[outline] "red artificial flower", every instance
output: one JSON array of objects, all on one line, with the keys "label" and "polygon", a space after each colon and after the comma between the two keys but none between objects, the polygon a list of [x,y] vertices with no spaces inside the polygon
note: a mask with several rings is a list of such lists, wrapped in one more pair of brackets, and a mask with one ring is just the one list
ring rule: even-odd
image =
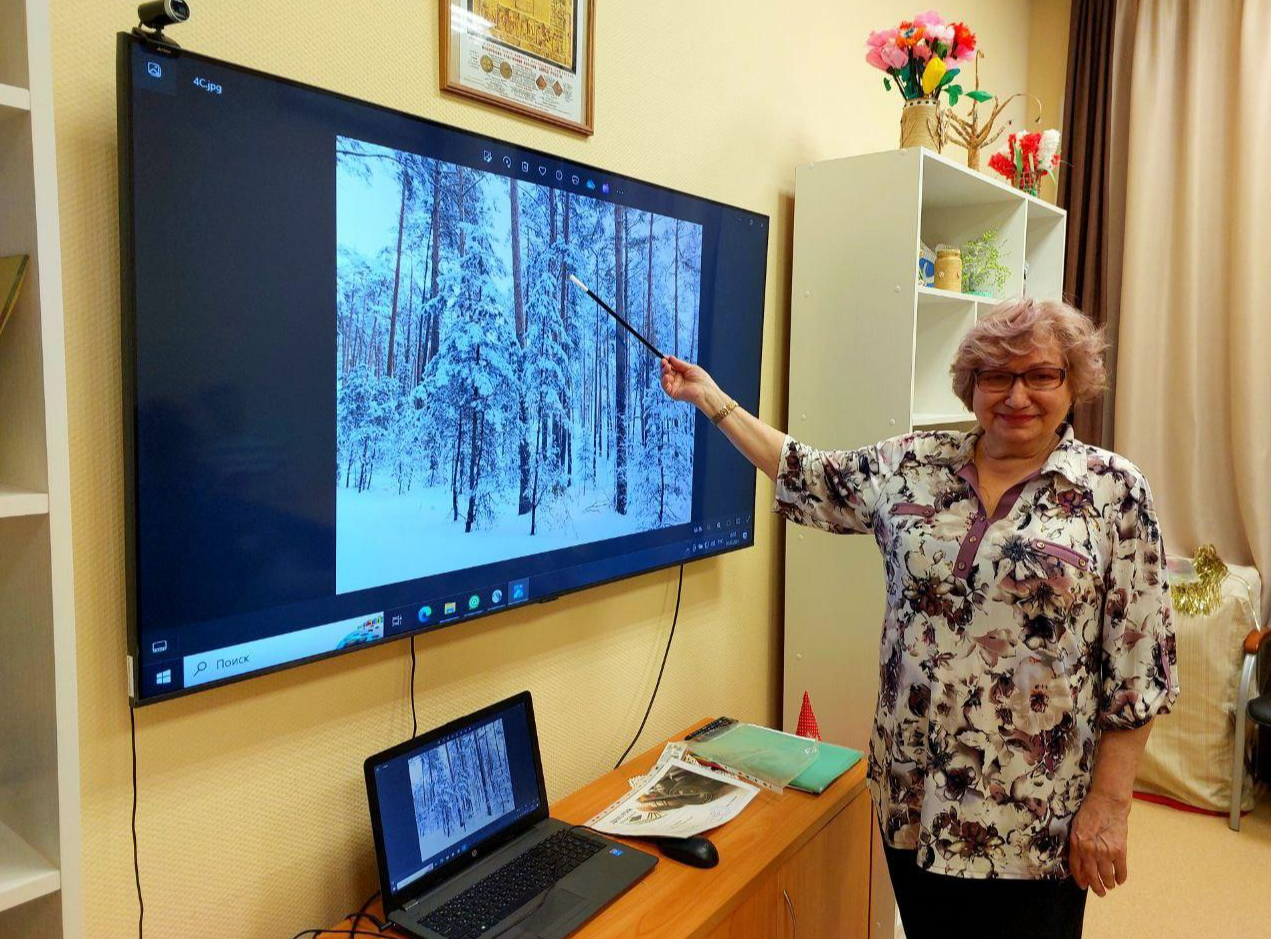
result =
[{"label": "red artificial flower", "polygon": [[1015,166],[1013,161],[1003,152],[997,152],[992,154],[989,160],[989,167],[1008,179],[1013,179],[1015,171]]},{"label": "red artificial flower", "polygon": [[955,34],[952,48],[958,50],[957,56],[960,60],[976,49],[976,36],[965,23],[956,22],[952,24]]},{"label": "red artificial flower", "polygon": [[1020,142],[1020,144],[1023,155],[1032,157],[1035,162],[1041,139],[1041,133],[1037,132],[1025,134]]}]

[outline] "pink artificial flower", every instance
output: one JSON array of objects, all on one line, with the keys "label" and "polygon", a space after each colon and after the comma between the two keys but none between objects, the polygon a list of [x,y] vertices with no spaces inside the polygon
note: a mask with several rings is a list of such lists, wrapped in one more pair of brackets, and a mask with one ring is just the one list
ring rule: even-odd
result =
[{"label": "pink artificial flower", "polygon": [[915,25],[922,25],[927,27],[942,26],[945,22],[943,18],[937,11],[932,10],[925,13],[917,15],[913,21]]},{"label": "pink artificial flower", "polygon": [[890,67],[899,69],[908,64],[909,58],[908,54],[903,50],[897,47],[893,41],[882,47],[881,51],[883,59]]},{"label": "pink artificial flower", "polygon": [[925,41],[917,44],[913,48],[913,52],[916,58],[925,61],[931,58],[932,51]]},{"label": "pink artificial flower", "polygon": [[926,27],[926,34],[929,42],[933,42],[938,41],[950,46],[953,44],[955,33],[953,26],[946,24],[935,24]]},{"label": "pink artificial flower", "polygon": [[870,48],[866,56],[867,63],[879,70],[888,71],[890,67],[887,65],[879,48]]},{"label": "pink artificial flower", "polygon": [[894,40],[899,34],[899,30],[893,28],[890,29],[871,31],[867,39],[867,45],[872,48],[877,48],[882,46],[889,41]]},{"label": "pink artificial flower", "polygon": [[974,50],[969,48],[965,45],[959,45],[955,51],[948,58],[960,63],[966,61],[974,56]]}]

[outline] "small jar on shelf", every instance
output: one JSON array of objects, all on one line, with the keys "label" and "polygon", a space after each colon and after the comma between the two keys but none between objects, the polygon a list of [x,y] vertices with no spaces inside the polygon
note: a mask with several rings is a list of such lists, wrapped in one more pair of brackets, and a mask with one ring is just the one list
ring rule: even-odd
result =
[{"label": "small jar on shelf", "polygon": [[935,267],[934,286],[938,289],[960,292],[962,288],[962,262],[960,248],[942,245],[937,250],[937,256]]}]

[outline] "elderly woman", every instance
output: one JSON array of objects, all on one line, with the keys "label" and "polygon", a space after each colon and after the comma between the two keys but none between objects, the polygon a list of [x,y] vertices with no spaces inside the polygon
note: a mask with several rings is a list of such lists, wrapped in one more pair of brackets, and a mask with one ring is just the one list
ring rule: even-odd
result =
[{"label": "elderly woman", "polygon": [[1136,466],[1118,455],[1080,443],[1065,421],[1073,403],[1096,396],[1104,382],[1102,338],[1084,316],[1063,303],[1026,300],[1001,304],[966,334],[952,368],[954,390],[978,420],[972,432],[919,431],[853,451],[819,451],[803,445],[740,409],[701,368],[673,358],[662,360],[662,385],[669,396],[701,408],[753,464],[776,481],[776,511],[792,521],[843,534],[873,534],[885,559],[887,605],[880,648],[880,688],[868,759],[869,779],[907,939],[955,936],[1080,937],[1088,888],[1103,896],[1127,879],[1126,848],[1133,779],[1155,714],[1166,712],[1178,691],[1163,545],[1147,482]]}]

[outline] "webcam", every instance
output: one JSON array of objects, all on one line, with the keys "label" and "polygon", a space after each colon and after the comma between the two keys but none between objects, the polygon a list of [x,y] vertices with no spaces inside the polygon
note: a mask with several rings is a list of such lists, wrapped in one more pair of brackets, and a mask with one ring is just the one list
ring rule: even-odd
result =
[{"label": "webcam", "polygon": [[163,31],[165,27],[185,22],[189,19],[191,13],[189,3],[184,0],[148,0],[137,7],[139,26],[133,31],[144,38],[172,46],[178,46],[175,42],[167,38]]}]

